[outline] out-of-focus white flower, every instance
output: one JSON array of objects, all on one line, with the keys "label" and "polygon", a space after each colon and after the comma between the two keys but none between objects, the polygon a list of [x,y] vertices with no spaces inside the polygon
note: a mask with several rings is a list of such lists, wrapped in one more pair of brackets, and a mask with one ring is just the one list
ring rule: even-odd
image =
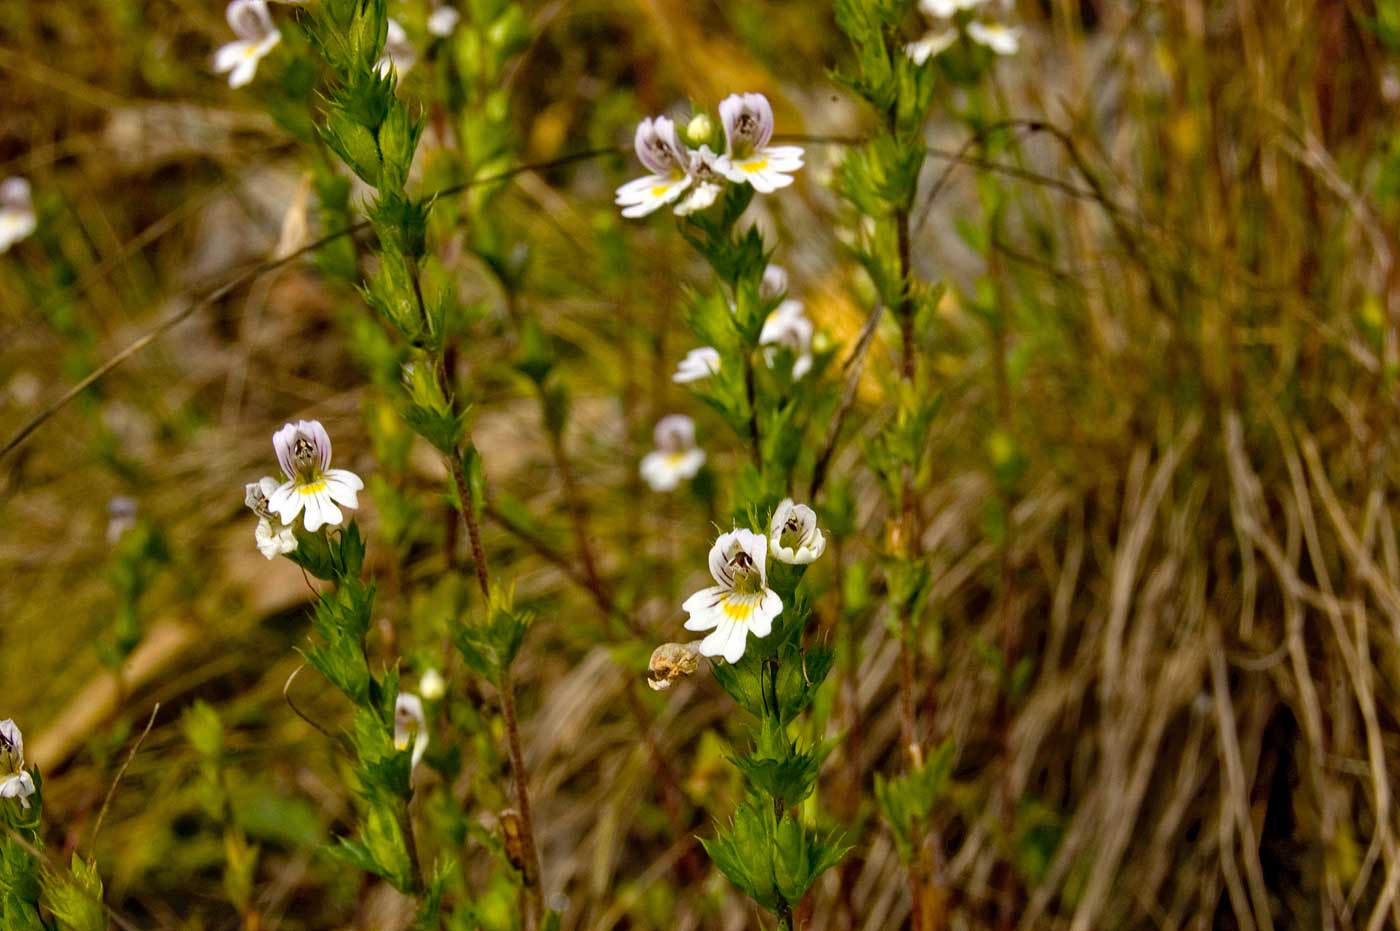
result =
[{"label": "out-of-focus white flower", "polygon": [[711,347],[699,347],[688,352],[679,364],[676,372],[673,376],[673,382],[684,384],[698,381],[709,377],[719,371],[721,358],[717,350]]},{"label": "out-of-focus white flower", "polygon": [[259,552],[269,560],[297,549],[298,544],[291,526],[287,526],[271,512],[269,501],[279,486],[275,478],[265,476],[255,483],[248,483],[245,487],[245,504],[259,517],[255,530],[255,541]]},{"label": "out-of-focus white flower", "polygon": [[760,297],[765,300],[774,300],[786,294],[788,290],[788,276],[786,271],[783,267],[773,264],[766,266],[760,285],[759,292]]},{"label": "out-of-focus white flower", "polygon": [[273,435],[273,443],[279,463],[287,479],[268,496],[268,509],[287,524],[292,524],[305,507],[304,527],[313,533],[324,525],[337,526],[343,521],[343,514],[337,504],[353,509],[358,507],[357,492],[365,486],[359,476],[347,470],[330,468],[331,450],[330,438],[320,421],[303,421],[287,423]]},{"label": "out-of-focus white flower", "polygon": [[645,118],[638,126],[635,136],[635,149],[639,159],[652,173],[624,184],[616,192],[615,203],[623,207],[622,216],[629,218],[643,217],[666,205],[674,202],[690,187],[692,180],[688,172],[689,158],[679,141],[673,121],[665,117]]},{"label": "out-of-focus white flower", "polygon": [[765,357],[770,367],[776,359],[776,347],[782,347],[791,351],[795,357],[791,375],[794,380],[802,378],[813,366],[811,348],[814,326],[805,315],[803,303],[792,298],[781,303],[766,319],[760,334],[760,344],[765,347]]},{"label": "out-of-focus white flower", "polygon": [[917,65],[922,66],[929,60],[951,47],[957,41],[958,31],[954,28],[938,30],[931,30],[919,39],[905,45],[905,54]]},{"label": "out-of-focus white flower", "polygon": [[[933,22],[932,28],[921,38],[905,46],[905,53],[915,64],[922,65],[949,48],[956,42],[961,27],[971,40],[988,48],[998,55],[1013,55],[1019,50],[1020,29],[981,19],[969,19],[965,14],[988,5],[989,0],[920,0],[919,9]],[[1009,4],[1002,2],[1001,7],[1006,8]]]},{"label": "out-of-focus white flower", "polygon": [[28,181],[21,177],[10,177],[0,183],[0,253],[6,252],[15,243],[31,235],[37,227],[37,220],[32,201],[31,187]]},{"label": "out-of-focus white flower", "polygon": [[446,681],[440,672],[434,668],[429,668],[420,676],[419,690],[422,697],[430,702],[439,700],[446,694]]},{"label": "out-of-focus white flower", "polygon": [[440,5],[433,10],[427,21],[427,28],[430,34],[439,37],[447,37],[454,31],[460,19],[460,13],[456,8],[446,5]]},{"label": "out-of-focus white flower", "polygon": [[758,192],[766,194],[793,183],[792,173],[803,166],[803,149],[795,146],[768,146],[775,128],[771,105],[761,93],[732,94],[719,104],[719,112],[726,136],[726,156],[716,167],[734,183],[749,183]]},{"label": "out-of-focus white flower", "polygon": [[259,63],[280,41],[281,35],[272,21],[265,0],[231,0],[226,11],[226,18],[237,39],[220,47],[215,53],[213,65],[216,72],[229,74],[229,85],[235,88],[248,84],[254,77]]},{"label": "out-of-focus white flower", "polygon": [[394,746],[401,751],[408,749],[412,743],[411,767],[416,767],[425,753],[430,741],[426,719],[421,698],[411,693],[399,693],[396,700],[394,722]]},{"label": "out-of-focus white flower", "polygon": [[389,18],[387,22],[386,38],[382,56],[376,64],[376,70],[382,75],[386,75],[391,69],[401,75],[410,69],[417,62],[417,52],[408,39],[405,30],[395,19]]},{"label": "out-of-focus white flower", "polygon": [[987,0],[920,0],[919,5],[921,11],[931,18],[946,19],[952,19],[958,12],[973,10],[986,4]]},{"label": "out-of-focus white flower", "polygon": [[679,216],[684,216],[699,210],[706,209],[714,203],[723,188],[724,176],[718,171],[721,158],[706,145],[702,145],[698,150],[687,151],[687,175],[691,182],[689,191],[685,196],[674,208],[674,213]]},{"label": "out-of-focus white flower", "polygon": [[783,500],[774,511],[770,523],[769,544],[774,557],[784,563],[796,565],[810,564],[823,554],[826,542],[824,535],[817,527],[816,513],[808,505],[796,504],[789,498]]},{"label": "out-of-focus white flower", "polygon": [[709,553],[710,571],[717,584],[694,593],[681,606],[689,615],[684,628],[694,631],[714,630],[701,641],[700,653],[708,657],[723,656],[729,663],[736,663],[744,655],[748,634],[761,638],[771,633],[773,619],[781,613],[783,607],[780,597],[766,586],[766,563],[768,540],[763,536],[745,528],[720,534]]},{"label": "out-of-focus white flower", "polygon": [[11,719],[0,720],[0,798],[18,798],[25,809],[31,807],[28,798],[37,791],[31,775],[24,767],[23,742],[22,733]]},{"label": "out-of-focus white flower", "polygon": [[135,525],[137,513],[137,502],[131,497],[118,495],[111,498],[108,503],[108,523],[106,533],[106,538],[109,545],[115,545],[125,533]]},{"label": "out-of-focus white flower", "polygon": [[660,492],[672,491],[683,481],[694,477],[706,460],[706,453],[695,445],[695,425],[690,417],[679,414],[672,414],[659,419],[654,429],[656,449],[644,456],[640,464],[640,473],[653,490]]},{"label": "out-of-focus white flower", "polygon": [[1020,29],[997,23],[989,23],[978,21],[972,21],[967,26],[967,34],[974,41],[988,48],[998,55],[1007,56],[1017,54],[1020,46]]}]

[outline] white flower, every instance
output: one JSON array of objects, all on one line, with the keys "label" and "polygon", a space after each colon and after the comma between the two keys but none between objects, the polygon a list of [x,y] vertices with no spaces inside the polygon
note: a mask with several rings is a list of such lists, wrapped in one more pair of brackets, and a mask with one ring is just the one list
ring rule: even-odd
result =
[{"label": "white flower", "polygon": [[640,473],[654,491],[662,492],[674,490],[682,480],[693,478],[706,461],[706,453],[695,446],[695,424],[689,416],[673,414],[662,418],[657,423],[654,429],[656,449],[642,458],[640,465]]},{"label": "white flower", "polygon": [[440,672],[434,668],[429,668],[421,675],[419,684],[421,697],[429,701],[438,701],[446,694],[446,681]]},{"label": "white flower", "polygon": [[[905,54],[917,65],[921,65],[951,47],[958,39],[960,24],[970,39],[1001,55],[1015,54],[1019,48],[1020,29],[992,22],[968,19],[959,15],[986,6],[989,0],[920,0],[920,10],[934,22],[934,27],[920,39],[904,46]],[[1010,5],[1002,2],[1001,7],[1006,8]]]},{"label": "white flower", "polygon": [[344,517],[337,504],[353,509],[358,507],[357,491],[364,487],[363,482],[356,474],[346,470],[329,468],[331,457],[331,441],[320,421],[304,421],[286,424],[274,434],[273,441],[279,463],[287,480],[268,496],[268,509],[286,524],[292,524],[305,506],[304,527],[313,533],[323,525],[339,526]]},{"label": "white flower", "polygon": [[769,543],[773,556],[782,562],[797,565],[808,565],[823,554],[826,542],[822,531],[816,527],[816,513],[806,505],[795,504],[791,498],[783,500],[774,511],[770,523]]},{"label": "white flower", "polygon": [[920,0],[919,5],[922,12],[931,18],[944,19],[952,19],[958,12],[971,10],[984,5],[988,0]]},{"label": "white flower", "polygon": [[245,504],[259,517],[255,530],[255,540],[258,550],[269,560],[297,549],[298,544],[292,528],[284,525],[280,519],[275,519],[269,507],[269,500],[279,487],[275,478],[265,476],[255,483],[245,485]]},{"label": "white flower", "polygon": [[280,41],[281,35],[272,21],[265,0],[231,0],[226,11],[226,18],[237,39],[220,47],[215,53],[213,65],[216,72],[229,74],[229,85],[235,88],[248,84],[254,77],[258,64]]},{"label": "white flower", "polygon": [[719,170],[721,158],[706,145],[702,145],[699,150],[688,150],[687,155],[687,175],[691,182],[689,193],[674,207],[674,213],[679,216],[684,216],[699,210],[705,210],[714,203],[723,188],[724,177]]},{"label": "white flower", "polygon": [[454,31],[460,19],[460,12],[452,6],[443,5],[435,8],[428,18],[427,27],[430,34],[439,37],[447,37]]},{"label": "white flower", "polygon": [[419,696],[409,693],[399,693],[396,700],[394,722],[394,746],[401,751],[406,750],[412,743],[411,767],[416,767],[426,751],[430,739],[422,702]]},{"label": "white flower", "polygon": [[706,378],[718,372],[720,367],[720,356],[717,350],[710,347],[701,347],[689,351],[679,364],[676,372],[673,376],[673,381],[680,384],[695,382]]},{"label": "white flower", "polygon": [[780,304],[766,319],[760,334],[760,344],[765,347],[765,357],[770,367],[776,360],[775,348],[782,347],[788,349],[795,356],[791,374],[794,380],[800,379],[811,369],[813,362],[811,347],[814,329],[812,323],[805,315],[802,302],[790,299]]},{"label": "white flower", "polygon": [[0,253],[6,252],[15,243],[31,235],[37,227],[37,219],[33,208],[30,184],[26,179],[19,177],[10,177],[0,184]]},{"label": "white flower", "polygon": [[37,791],[31,775],[24,767],[23,738],[19,729],[11,719],[0,720],[0,798],[18,798],[25,809],[31,807],[28,798]]},{"label": "white flower", "polygon": [[904,48],[906,55],[917,65],[922,66],[929,60],[951,47],[957,41],[958,31],[954,28],[939,30],[932,30],[916,41],[906,44]]},{"label": "white flower", "polygon": [[615,204],[624,207],[622,215],[627,218],[643,217],[666,205],[675,202],[693,182],[687,171],[690,159],[679,140],[673,121],[665,117],[645,118],[638,126],[634,143],[638,158],[652,173],[624,184],[616,191]]},{"label": "white flower", "polygon": [[133,498],[126,496],[113,496],[108,503],[108,514],[109,520],[106,532],[106,539],[109,544],[114,545],[120,540],[123,535],[135,526],[138,508],[137,503]]},{"label": "white flower", "polygon": [[966,30],[969,37],[999,55],[1007,56],[1016,54],[1019,49],[1020,29],[996,23],[986,23],[974,20],[967,25]]},{"label": "white flower", "polygon": [[726,137],[726,156],[716,167],[734,183],[750,183],[759,193],[768,193],[793,183],[792,173],[803,166],[803,149],[793,146],[768,146],[775,126],[771,106],[762,94],[729,95],[718,107]]},{"label": "white flower", "polygon": [[773,619],[781,613],[783,606],[780,597],[766,586],[767,539],[762,535],[746,529],[720,534],[709,553],[710,572],[718,584],[695,593],[686,600],[682,607],[689,615],[684,628],[694,631],[714,630],[700,643],[700,653],[708,657],[722,656],[730,663],[736,663],[744,655],[748,634],[764,638],[771,632]]},{"label": "white flower", "polygon": [[411,68],[417,61],[417,52],[407,38],[405,30],[396,20],[389,18],[387,22],[386,39],[382,55],[376,65],[376,70],[382,75],[387,75],[391,69],[401,75]]},{"label": "white flower", "polygon": [[766,267],[760,284],[759,295],[765,300],[774,300],[786,294],[788,290],[788,278],[786,270],[780,266],[771,264]]}]

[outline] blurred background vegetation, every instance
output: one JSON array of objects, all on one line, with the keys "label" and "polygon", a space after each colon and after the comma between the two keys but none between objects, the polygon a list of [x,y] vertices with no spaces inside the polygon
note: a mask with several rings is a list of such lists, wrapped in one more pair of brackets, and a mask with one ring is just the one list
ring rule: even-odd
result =
[{"label": "blurred background vegetation", "polygon": [[[979,136],[953,95],[931,124],[914,261],[921,278],[948,283],[928,353],[943,400],[919,519],[933,575],[921,645],[922,731],[955,747],[950,789],[933,810],[932,852],[941,913],[951,928],[1400,928],[1400,822],[1391,790],[1400,767],[1400,549],[1394,515],[1396,379],[1400,366],[1399,9],[1393,0],[1019,0],[1023,51],[998,66],[991,93],[1016,122]],[[268,928],[400,927],[403,902],[321,854],[349,807],[332,744],[300,715],[334,728],[346,711],[312,676],[294,679],[310,593],[295,566],[256,554],[241,485],[271,470],[270,433],[288,419],[319,417],[336,440],[336,462],[368,477],[363,511],[380,589],[378,643],[420,642],[469,596],[443,549],[459,546],[436,464],[367,387],[384,351],[359,297],[303,260],[251,277],[207,302],[58,412],[0,462],[0,715],[16,719],[42,772],[53,855],[94,846],[112,906],[141,928],[230,929],[239,921],[221,889],[226,845],[181,714],[201,699],[222,716],[229,814],[263,850],[253,891]],[[493,205],[504,237],[527,246],[524,306],[507,308],[492,275],[443,234],[439,252],[478,317],[466,359],[494,501],[486,546],[539,614],[518,678],[547,895],[571,929],[754,928],[758,923],[693,842],[739,795],[724,737],[744,738],[728,698],[703,674],[657,696],[638,688],[652,646],[680,636],[680,602],[701,580],[722,478],[743,455],[669,377],[691,342],[682,325],[686,282],[704,274],[669,223],[626,224],[611,203],[636,120],[689,99],[709,108],[731,90],[763,90],[776,104],[779,132],[851,137],[865,130],[860,112],[827,75],[847,53],[826,3],[555,0],[528,4],[530,43],[506,81],[520,156],[531,163],[603,146],[619,154],[517,175]],[[322,227],[293,140],[257,102],[278,61],[240,92],[210,72],[210,53],[230,36],[215,0],[0,0],[0,174],[31,179],[40,224],[0,261],[0,432],[5,440],[76,381],[192,301]],[[888,406],[898,333],[877,333],[831,487],[852,501],[857,524],[827,567],[818,617],[844,657],[813,727],[842,736],[819,797],[857,846],[806,903],[808,928],[888,929],[908,922],[909,900],[893,845],[869,798],[872,773],[898,771],[895,654],[875,559],[883,505],[860,461],[861,437]],[[870,303],[869,287],[840,244],[847,217],[828,186],[841,144],[808,143],[808,168],[758,215],[826,341],[846,356]],[[515,369],[515,311],[536,321],[558,351],[574,409],[564,440],[609,588],[635,629],[609,623],[580,582],[555,460],[528,384]],[[681,409],[698,417],[712,471],[674,498],[645,492],[635,471],[657,417]],[[497,726],[484,699],[480,721],[460,721],[461,794],[488,814],[507,805]],[[162,707],[92,839],[103,797],[157,701]],[[462,858],[487,857],[494,823],[463,826]],[[406,73],[403,94],[431,101],[435,70],[427,63]],[[1014,701],[998,700],[998,665],[1018,657]],[[135,501],[135,526],[109,532],[114,497]],[[420,43],[426,4],[402,0],[400,14]],[[430,110],[423,160],[451,141]],[[486,893],[482,926],[504,927],[501,908]]]}]

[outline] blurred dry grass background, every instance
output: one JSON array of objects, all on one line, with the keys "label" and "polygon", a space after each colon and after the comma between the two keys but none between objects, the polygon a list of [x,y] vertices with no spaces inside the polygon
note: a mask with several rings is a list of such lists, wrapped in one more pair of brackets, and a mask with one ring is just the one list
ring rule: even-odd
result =
[{"label": "blurred dry grass background", "polygon": [[[928,127],[936,154],[924,170],[931,208],[914,249],[922,276],[950,281],[932,357],[945,396],[921,517],[934,574],[923,659],[925,734],[956,740],[955,793],[935,814],[938,880],[951,928],[1400,928],[1400,823],[1391,789],[1400,766],[1400,549],[1393,513],[1400,290],[1394,167],[1397,72],[1370,28],[1370,1],[1022,2],[1027,50],[998,69],[995,90],[1022,125],[1016,146],[989,165],[952,120]],[[392,897],[358,886],[315,852],[347,809],[330,746],[283,702],[309,595],[297,570],[254,553],[240,485],[269,469],[271,430],[290,417],[322,418],[347,466],[373,475],[369,438],[381,413],[345,337],[366,316],[358,301],[294,262],[206,307],[85,393],[0,464],[0,715],[18,719],[44,772],[51,848],[82,846],[122,756],[157,700],[163,711],[118,792],[96,847],[114,906],[146,928],[231,928],[236,916],[219,901],[220,836],[201,816],[176,712],[197,696],[217,704],[231,728],[241,822],[265,847],[259,895],[271,928],[394,927]],[[512,329],[488,322],[463,361],[482,386],[478,435],[494,490],[526,503],[539,523],[527,541],[498,521],[487,529],[491,558],[543,607],[519,679],[548,896],[566,903],[566,929],[756,927],[689,839],[737,798],[716,733],[744,739],[727,697],[702,676],[658,697],[637,690],[646,651],[680,631],[679,601],[701,575],[711,513],[700,499],[640,497],[634,469],[656,415],[691,406],[667,375],[686,348],[681,287],[699,271],[666,223],[622,226],[609,202],[623,163],[609,160],[518,178],[499,204],[535,257],[525,310],[563,343],[577,406],[567,445],[614,595],[651,641],[609,626],[569,573],[567,522],[536,408],[505,369]],[[294,148],[245,93],[231,93],[206,67],[225,25],[214,0],[0,0],[0,173],[30,176],[40,209],[40,233],[0,261],[0,431],[7,437],[43,404],[188,299],[273,249],[299,180]],[[527,160],[626,141],[630,122],[688,96],[708,104],[735,87],[769,92],[789,132],[859,133],[860,116],[824,75],[844,52],[824,3],[559,0],[530,6],[538,37],[516,72],[512,98]],[[817,324],[849,346],[863,315],[862,286],[833,233],[840,207],[824,184],[840,148],[816,146],[799,186],[762,216]],[[869,804],[851,811],[838,748],[823,796],[854,823],[855,853],[815,891],[809,928],[901,928],[910,908],[893,849]],[[112,625],[107,501],[128,494],[173,553],[140,605],[146,639],[120,683],[105,673],[94,647]],[[894,649],[877,593],[860,623],[861,771],[897,770]],[[380,565],[384,650],[418,622],[444,574],[440,547],[416,546],[402,564]],[[855,487],[865,537],[842,543],[847,564],[872,558],[881,506],[851,438],[835,467]],[[1000,719],[986,643],[1032,658],[1031,681],[1008,721]],[[881,332],[861,387],[856,433],[879,420],[894,339]],[[989,447],[1009,438],[1026,464],[1007,492],[996,481]],[[299,708],[331,723],[341,710],[306,676],[294,683]],[[1003,222],[987,234],[977,195],[995,181],[1007,201]],[[439,480],[427,455],[409,485],[433,517]],[[489,812],[500,761],[478,746],[480,805]],[[720,475],[737,459],[717,423],[701,423]],[[455,261],[464,293],[497,301],[481,269]],[[663,792],[656,756],[676,775],[679,798]],[[1005,332],[985,325],[989,301],[1004,309]],[[965,243],[981,223],[984,254]]]}]

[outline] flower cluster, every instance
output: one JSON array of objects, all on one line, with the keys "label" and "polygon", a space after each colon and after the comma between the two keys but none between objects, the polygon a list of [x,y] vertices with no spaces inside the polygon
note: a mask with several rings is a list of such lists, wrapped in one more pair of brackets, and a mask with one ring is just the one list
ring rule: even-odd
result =
[{"label": "flower cluster", "polygon": [[[801,379],[813,366],[812,345],[814,326],[805,313],[805,305],[799,300],[789,298],[782,301],[766,318],[760,334],[760,343],[764,348],[765,360],[771,368],[776,363],[779,349],[786,349],[793,354],[792,379]],[[720,354],[712,346],[693,349],[682,359],[673,377],[673,382],[685,384],[702,380],[718,372],[721,364]],[[781,266],[769,265],[765,271],[759,297],[770,301],[786,295],[788,287],[787,273]]]},{"label": "flower cluster", "polygon": [[282,36],[273,22],[265,0],[231,0],[226,10],[226,18],[237,39],[222,46],[215,53],[213,67],[217,73],[228,73],[230,86],[236,88],[246,85],[254,78],[259,62],[277,46]]},{"label": "flower cluster", "polygon": [[8,251],[11,246],[31,235],[36,230],[37,220],[33,206],[30,183],[22,177],[10,177],[0,183],[0,254]]},{"label": "flower cluster", "polygon": [[785,498],[771,515],[769,537],[747,529],[736,529],[718,536],[709,553],[709,569],[716,584],[692,594],[681,607],[689,616],[684,626],[690,631],[712,631],[699,644],[698,654],[709,657],[721,656],[731,664],[743,658],[749,634],[762,639],[771,632],[773,621],[785,607],[779,595],[769,587],[767,567],[768,555],[788,565],[810,565],[825,549],[825,537],[817,527],[815,511]]},{"label": "flower cluster", "polygon": [[365,487],[359,476],[347,470],[330,468],[332,447],[329,436],[320,421],[304,421],[286,424],[273,435],[274,449],[284,477],[281,483],[269,475],[245,486],[245,504],[259,517],[255,535],[259,551],[268,559],[296,550],[297,544],[292,528],[298,516],[304,514],[304,528],[310,532],[339,525],[345,519],[341,507],[358,508],[357,492]]},{"label": "flower cluster", "polygon": [[957,41],[960,31],[973,41],[999,55],[1014,55],[1019,49],[1020,29],[989,20],[976,14],[990,6],[991,0],[920,0],[919,7],[931,23],[931,28],[923,37],[905,46],[905,52],[915,64],[922,65],[949,48]]},{"label": "flower cluster", "polygon": [[710,119],[701,115],[689,122],[683,138],[674,121],[664,116],[643,119],[635,134],[635,147],[639,160],[651,173],[619,187],[615,200],[627,218],[643,217],[666,205],[675,204],[673,213],[682,216],[707,208],[716,201],[726,181],[735,184],[750,184],[756,192],[769,193],[793,183],[792,173],[803,166],[803,149],[793,146],[770,146],[775,122],[771,106],[762,93],[732,94],[718,105],[724,138],[722,155],[712,147],[714,131]]},{"label": "flower cluster", "polygon": [[673,414],[660,419],[653,430],[656,449],[644,456],[640,464],[640,473],[653,490],[660,492],[672,491],[683,481],[694,477],[706,461],[706,453],[696,446],[695,424],[689,416]]}]

